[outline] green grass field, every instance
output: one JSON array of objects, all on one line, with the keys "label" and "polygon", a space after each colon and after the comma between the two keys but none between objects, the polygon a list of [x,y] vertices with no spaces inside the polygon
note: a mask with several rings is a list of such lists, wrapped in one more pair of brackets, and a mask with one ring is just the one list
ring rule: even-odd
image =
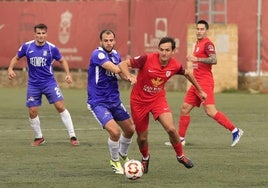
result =
[{"label": "green grass field", "polygon": [[[137,181],[128,180],[124,176],[113,174],[109,165],[109,155],[107,147],[107,133],[101,129],[87,109],[86,102],[86,90],[63,89],[66,105],[71,114],[80,143],[80,147],[72,147],[69,143],[69,138],[57,112],[52,105],[48,105],[43,97],[43,105],[40,109],[40,115],[41,124],[46,141],[45,145],[38,147],[29,146],[33,140],[33,134],[28,122],[28,112],[25,106],[25,89],[0,89],[1,96],[0,101],[0,140],[0,150],[1,154],[0,167],[0,188],[22,188],[44,188],[67,188],[71,187],[86,188],[111,188],[124,187],[159,188],[164,187],[173,188],[227,188],[232,187],[251,188],[268,187],[268,127],[268,95],[239,93],[222,93],[216,95],[218,110],[222,111],[240,128],[244,130],[244,135],[236,147],[230,147],[232,137],[230,133],[204,114],[203,109],[195,109],[192,114],[192,119],[187,138],[187,145],[184,149],[186,153],[195,163],[195,168],[187,169],[176,161],[175,154],[172,148],[163,144],[169,138],[159,123],[151,120],[149,135],[151,158],[149,172]],[[168,99],[173,111],[176,127],[179,114],[179,106],[181,105],[184,93],[168,92]],[[141,159],[137,146],[135,134],[130,150],[129,158]],[[129,91],[122,91],[122,99],[129,109]]]}]

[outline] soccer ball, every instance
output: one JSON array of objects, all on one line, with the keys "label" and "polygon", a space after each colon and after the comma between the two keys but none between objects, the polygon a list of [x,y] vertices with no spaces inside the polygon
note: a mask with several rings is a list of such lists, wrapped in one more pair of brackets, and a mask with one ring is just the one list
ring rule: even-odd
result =
[{"label": "soccer ball", "polygon": [[135,180],[140,178],[143,174],[144,168],[143,170],[143,166],[141,162],[137,160],[132,159],[128,161],[124,164],[124,173],[127,178],[131,180]]}]

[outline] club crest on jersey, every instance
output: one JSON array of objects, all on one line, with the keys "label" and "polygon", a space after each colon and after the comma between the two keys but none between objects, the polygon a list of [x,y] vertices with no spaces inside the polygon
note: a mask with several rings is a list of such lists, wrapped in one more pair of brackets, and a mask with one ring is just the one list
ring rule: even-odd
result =
[{"label": "club crest on jersey", "polygon": [[208,48],[209,51],[214,51],[214,46],[213,45],[209,45]]},{"label": "club crest on jersey", "polygon": [[171,73],[171,71],[166,71],[166,77],[170,77]]},{"label": "club crest on jersey", "polygon": [[105,58],[105,54],[101,52],[99,53],[98,54],[98,58],[100,59],[104,59]]},{"label": "club crest on jersey", "polygon": [[47,56],[48,53],[45,49],[43,52],[43,56]]}]

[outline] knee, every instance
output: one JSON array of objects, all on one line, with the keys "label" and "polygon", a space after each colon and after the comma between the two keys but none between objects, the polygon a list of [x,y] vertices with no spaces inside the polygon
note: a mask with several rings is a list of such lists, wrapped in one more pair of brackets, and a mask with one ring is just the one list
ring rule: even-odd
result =
[{"label": "knee", "polygon": [[118,141],[120,137],[121,131],[120,133],[120,129],[116,128],[112,129],[106,129],[108,132],[110,136],[111,140],[116,141]]},{"label": "knee", "polygon": [[176,127],[173,127],[169,128],[166,130],[169,136],[173,138],[174,137],[175,137],[177,132],[175,128]]},{"label": "knee", "polygon": [[54,104],[54,105],[56,109],[59,113],[61,113],[65,110],[65,106],[63,102],[64,101],[59,101]]},{"label": "knee", "polygon": [[134,134],[135,133],[135,129],[133,125],[129,126],[129,127],[124,133],[127,138],[131,138]]},{"label": "knee", "polygon": [[116,141],[118,141],[120,137],[120,131],[111,131],[109,132],[111,140]]},{"label": "knee", "polygon": [[190,110],[189,106],[187,104],[183,104],[180,109],[181,116],[182,115],[184,115],[189,114]]},{"label": "knee", "polygon": [[29,117],[32,119],[36,118],[38,114],[38,111],[34,109],[29,109]]},{"label": "knee", "polygon": [[140,146],[144,146],[147,145],[148,139],[147,140],[147,135],[142,134],[138,134],[137,139],[137,141]]}]

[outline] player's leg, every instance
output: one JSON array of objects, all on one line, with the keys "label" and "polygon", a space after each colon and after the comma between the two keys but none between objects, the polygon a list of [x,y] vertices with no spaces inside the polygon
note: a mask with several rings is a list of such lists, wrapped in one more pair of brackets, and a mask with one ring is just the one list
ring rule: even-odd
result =
[{"label": "player's leg", "polygon": [[119,140],[121,133],[120,129],[117,123],[112,119],[111,119],[104,125],[104,129],[109,133],[108,144],[111,157],[112,160],[115,161],[119,161]]},{"label": "player's leg", "polygon": [[148,134],[148,129],[147,129],[143,131],[139,130],[137,132],[137,143],[139,147],[140,153],[142,154],[142,158],[141,162],[143,166],[144,172],[144,173],[148,173],[149,168],[150,156],[149,151]]},{"label": "player's leg", "polygon": [[178,123],[178,131],[180,138],[180,140],[184,146],[186,142],[185,139],[185,138],[190,122],[191,118],[190,117],[191,110],[196,106],[199,107],[201,102],[195,87],[193,86],[191,86],[185,95],[183,104],[182,105],[180,109],[180,115]]},{"label": "player's leg", "polygon": [[235,146],[239,141],[242,135],[243,135],[243,131],[242,130],[235,127],[235,126],[227,117],[223,112],[217,111],[217,110],[214,104],[207,104],[209,105],[204,105],[204,109],[208,116],[212,118],[225,128],[232,132],[232,142],[231,146]]},{"label": "player's leg", "polygon": [[168,134],[169,135],[170,143],[171,143],[176,154],[177,160],[181,163],[187,168],[191,168],[194,166],[193,162],[184,155],[182,145],[179,139],[179,136],[177,131],[174,125],[173,121],[173,117],[171,113],[172,112],[164,112],[159,115],[157,119],[161,124]]},{"label": "player's leg", "polygon": [[69,135],[70,139],[70,143],[74,146],[78,146],[79,144],[79,142],[76,135],[74,128],[73,122],[70,114],[68,110],[64,107],[64,103],[63,100],[61,100],[56,102],[55,101],[54,105],[57,110],[59,113],[62,121]]},{"label": "player's leg", "polygon": [[180,111],[180,115],[178,123],[178,133],[180,137],[180,141],[184,146],[186,143],[185,138],[187,131],[187,130],[189,126],[191,117],[190,118],[190,114],[191,110],[195,107],[192,105],[187,103],[183,103],[183,105],[181,107]]},{"label": "player's leg", "polygon": [[80,145],[79,144],[79,142],[76,136],[73,123],[71,116],[69,112],[65,107],[65,106],[62,93],[60,89],[57,84],[57,83],[53,82],[55,83],[50,83],[46,85],[43,89],[44,94],[47,98],[47,99],[50,104],[54,104],[54,106],[60,115],[62,121],[65,127],[66,128],[70,138],[70,143],[74,146]]},{"label": "player's leg", "polygon": [[119,143],[120,143],[119,154],[124,163],[128,161],[129,161],[128,154],[129,149],[132,142],[132,137],[134,133],[135,130],[130,118],[127,119],[122,121],[118,121],[118,123],[120,126],[122,130],[122,132],[120,136]]},{"label": "player's leg", "polygon": [[119,141],[121,133],[120,129],[117,123],[112,119],[106,123],[104,127],[105,129],[109,134],[108,142],[108,146],[111,158],[110,163],[111,166],[113,171],[118,174],[123,174],[123,169],[120,162],[119,157],[119,151],[120,145]]},{"label": "player's leg", "polygon": [[235,126],[233,124],[227,117],[224,113],[217,111],[217,110],[214,104],[206,104],[208,105],[204,105],[204,109],[207,115],[215,120],[221,125],[227,129],[231,131],[235,129]]},{"label": "player's leg", "polygon": [[149,117],[149,113],[151,109],[151,106],[149,106],[153,104],[143,104],[131,100],[130,103],[131,110],[132,114],[132,118],[135,126],[135,128],[137,135],[137,141],[136,139],[139,149],[139,150],[142,155],[142,159],[141,161],[144,169],[144,173],[148,173],[150,157],[149,150],[148,133]]},{"label": "player's leg", "polygon": [[27,90],[27,94],[26,105],[28,108],[29,115],[29,119],[30,125],[34,133],[34,137],[35,137],[34,141],[32,144],[32,146],[38,146],[41,144],[45,143],[45,140],[44,140],[41,128],[40,121],[38,114],[38,107],[41,106],[42,100],[42,94],[38,88],[29,84]]},{"label": "player's leg", "polygon": [[235,127],[235,125],[229,120],[225,114],[217,110],[215,104],[215,96],[213,90],[213,88],[208,88],[210,87],[204,89],[207,94],[207,98],[205,102],[203,103],[204,109],[207,115],[212,118],[225,128],[232,132],[232,142],[231,146],[235,146],[237,144],[241,137],[243,133],[243,131]]},{"label": "player's leg", "polygon": [[89,111],[91,112],[97,121],[102,127],[102,128],[106,130],[109,135],[108,140],[108,147],[111,159],[110,160],[110,165],[114,173],[121,174],[123,174],[123,169],[121,164],[119,160],[119,140],[121,132],[121,131],[118,125],[113,118],[113,116],[111,113],[109,109],[108,109],[104,106],[95,106],[93,109],[89,103],[87,106]]},{"label": "player's leg", "polygon": [[119,154],[124,163],[128,161],[129,160],[128,156],[128,152],[130,145],[132,142],[132,137],[135,131],[134,126],[130,118],[130,116],[123,104],[120,101],[117,106],[116,104],[115,107],[111,109],[111,111],[113,115],[114,118],[120,127],[122,131],[121,136],[120,134],[119,144],[120,142]]},{"label": "player's leg", "polygon": [[45,140],[43,136],[41,128],[40,121],[38,114],[38,107],[29,107],[29,117],[30,115],[29,119],[30,125],[34,133],[34,138],[35,136],[34,143],[33,141],[32,146],[38,146],[45,143]]}]

